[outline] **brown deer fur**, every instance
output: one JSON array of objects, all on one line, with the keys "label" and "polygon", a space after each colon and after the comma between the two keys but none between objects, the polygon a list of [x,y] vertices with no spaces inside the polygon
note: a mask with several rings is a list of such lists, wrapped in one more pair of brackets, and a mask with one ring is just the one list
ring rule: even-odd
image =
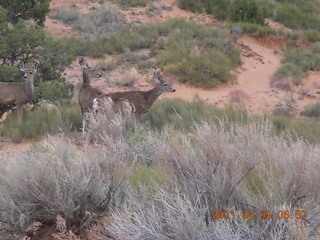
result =
[{"label": "brown deer fur", "polygon": [[0,104],[4,104],[12,106],[13,105],[17,106],[18,119],[21,120],[22,116],[23,105],[27,104],[28,103],[32,100],[32,98],[34,91],[34,76],[38,68],[39,64],[38,60],[34,65],[34,69],[33,70],[25,69],[22,63],[21,68],[21,70],[25,72],[25,82],[23,83],[12,83],[0,82]]}]

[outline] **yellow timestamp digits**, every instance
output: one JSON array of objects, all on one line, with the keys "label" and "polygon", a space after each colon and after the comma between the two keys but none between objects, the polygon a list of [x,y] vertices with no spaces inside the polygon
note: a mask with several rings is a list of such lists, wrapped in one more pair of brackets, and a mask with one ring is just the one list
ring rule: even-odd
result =
[{"label": "yellow timestamp digits", "polygon": [[278,211],[272,212],[271,210],[259,211],[245,211],[245,210],[238,214],[233,210],[234,211],[212,211],[212,219],[233,219],[237,218],[248,219],[254,218],[265,219],[271,219],[272,217],[276,217],[279,219],[305,219],[307,216],[307,211],[303,210],[290,211],[288,210]]}]

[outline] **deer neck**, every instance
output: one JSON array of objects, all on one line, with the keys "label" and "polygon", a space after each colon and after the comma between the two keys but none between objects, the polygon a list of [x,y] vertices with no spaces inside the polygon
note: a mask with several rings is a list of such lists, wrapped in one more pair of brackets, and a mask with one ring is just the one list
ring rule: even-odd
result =
[{"label": "deer neck", "polygon": [[84,71],[83,72],[83,81],[82,86],[90,86],[91,82],[88,72]]},{"label": "deer neck", "polygon": [[163,92],[160,87],[157,86],[147,92],[146,97],[148,107],[152,107],[151,106],[153,103]]},{"label": "deer neck", "polygon": [[26,80],[25,83],[25,90],[28,97],[32,97],[34,92],[34,79],[30,80]]}]

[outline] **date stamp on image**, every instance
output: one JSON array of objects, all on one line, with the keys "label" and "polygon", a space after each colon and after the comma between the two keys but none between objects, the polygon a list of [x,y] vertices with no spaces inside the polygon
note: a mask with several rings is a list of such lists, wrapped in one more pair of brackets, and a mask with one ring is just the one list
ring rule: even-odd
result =
[{"label": "date stamp on image", "polygon": [[212,219],[243,219],[250,219],[254,218],[261,219],[270,219],[274,217],[280,219],[305,219],[307,216],[307,211],[303,210],[289,211],[290,210],[276,211],[272,211],[268,210],[262,211],[236,211],[232,210],[234,211],[212,211]]}]

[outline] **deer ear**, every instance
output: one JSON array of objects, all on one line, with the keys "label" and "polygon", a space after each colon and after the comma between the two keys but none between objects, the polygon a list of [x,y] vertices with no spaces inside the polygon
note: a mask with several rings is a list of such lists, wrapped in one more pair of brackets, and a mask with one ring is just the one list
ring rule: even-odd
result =
[{"label": "deer ear", "polygon": [[162,76],[159,71],[157,71],[157,75],[158,79],[160,82],[164,82],[164,80]]},{"label": "deer ear", "polygon": [[156,70],[153,74],[153,81],[158,82],[159,82],[159,78]]},{"label": "deer ear", "polygon": [[19,65],[21,70],[24,71],[25,71],[25,67],[23,62],[20,60],[18,62]]}]

